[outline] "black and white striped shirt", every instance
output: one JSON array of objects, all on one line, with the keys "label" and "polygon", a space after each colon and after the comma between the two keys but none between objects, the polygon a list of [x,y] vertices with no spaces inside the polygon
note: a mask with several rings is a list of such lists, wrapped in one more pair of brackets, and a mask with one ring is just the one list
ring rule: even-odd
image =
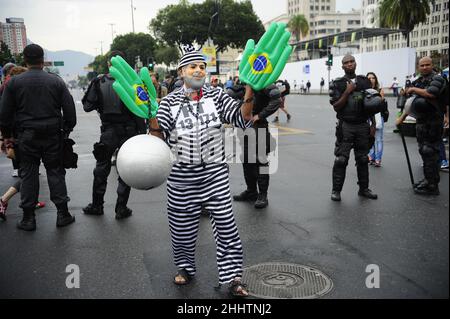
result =
[{"label": "black and white striped shirt", "polygon": [[172,149],[177,160],[173,167],[168,183],[180,184],[201,183],[217,169],[218,170],[226,163],[222,127],[223,123],[228,124],[241,128],[251,127],[252,121],[245,121],[240,110],[241,104],[233,99],[220,88],[203,86],[203,97],[198,101],[193,101],[189,99],[185,86],[173,92],[161,100],[157,115],[157,119],[166,141]]}]

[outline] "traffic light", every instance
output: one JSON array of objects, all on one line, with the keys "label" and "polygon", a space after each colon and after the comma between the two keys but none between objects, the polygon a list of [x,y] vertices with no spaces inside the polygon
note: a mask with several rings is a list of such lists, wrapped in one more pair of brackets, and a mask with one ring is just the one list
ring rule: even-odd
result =
[{"label": "traffic light", "polygon": [[326,63],[327,66],[332,66],[333,64],[333,54],[329,53],[328,56]]},{"label": "traffic light", "polygon": [[149,58],[148,65],[149,72],[150,71],[154,71],[155,64],[152,58]]}]

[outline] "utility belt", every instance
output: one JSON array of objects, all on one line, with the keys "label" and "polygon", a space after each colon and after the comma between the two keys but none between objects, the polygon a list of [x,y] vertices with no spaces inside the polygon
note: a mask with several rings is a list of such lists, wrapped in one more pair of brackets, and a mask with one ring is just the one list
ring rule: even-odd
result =
[{"label": "utility belt", "polygon": [[356,124],[361,124],[366,123],[368,119],[359,118],[351,119],[346,119],[341,118],[337,119],[341,122],[345,122],[346,123],[355,125]]},{"label": "utility belt", "polygon": [[43,136],[59,134],[63,131],[60,125],[50,124],[52,125],[46,125],[38,124],[40,125],[35,125],[25,124],[27,125],[22,125],[17,128],[16,130],[19,134],[24,132],[25,131],[32,131],[37,135]]}]

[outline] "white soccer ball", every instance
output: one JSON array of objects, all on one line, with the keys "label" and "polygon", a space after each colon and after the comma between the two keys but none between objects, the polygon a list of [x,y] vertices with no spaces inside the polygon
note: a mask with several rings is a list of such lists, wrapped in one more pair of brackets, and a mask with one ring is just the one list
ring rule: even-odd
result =
[{"label": "white soccer ball", "polygon": [[117,156],[116,163],[117,170],[119,175],[126,184],[133,188],[141,190],[147,190],[159,186],[165,182],[172,168],[173,158],[172,153],[166,143],[159,138],[151,135],[137,135],[126,141],[121,147]]}]

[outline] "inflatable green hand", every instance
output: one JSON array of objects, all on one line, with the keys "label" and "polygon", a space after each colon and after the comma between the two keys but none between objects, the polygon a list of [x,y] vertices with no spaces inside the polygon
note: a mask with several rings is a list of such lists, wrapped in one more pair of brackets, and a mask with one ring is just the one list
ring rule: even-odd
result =
[{"label": "inflatable green hand", "polygon": [[250,85],[256,91],[263,89],[276,81],[282,72],[293,50],[293,48],[288,44],[291,34],[285,30],[287,24],[283,23],[272,23],[266,32],[255,47],[255,43],[253,39],[248,40],[239,68],[240,80],[245,83]]},{"label": "inflatable green hand", "polygon": [[123,58],[117,55],[110,60],[112,65],[109,69],[111,76],[116,80],[113,84],[113,88],[123,102],[133,114],[139,117],[147,119],[156,117],[158,106],[156,99],[157,95],[156,90],[153,84],[148,70],[146,67],[141,69],[139,76]]}]

